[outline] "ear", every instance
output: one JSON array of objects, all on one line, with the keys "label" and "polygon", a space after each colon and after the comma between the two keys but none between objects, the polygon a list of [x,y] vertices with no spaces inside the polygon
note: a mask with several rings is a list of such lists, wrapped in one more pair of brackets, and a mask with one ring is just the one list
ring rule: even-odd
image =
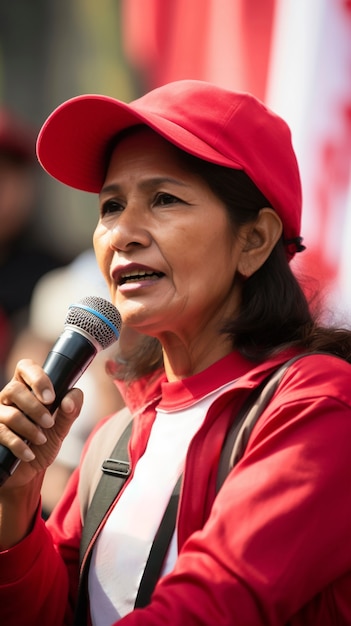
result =
[{"label": "ear", "polygon": [[247,278],[256,272],[263,264],[269,256],[272,250],[280,238],[282,234],[283,229],[281,220],[277,213],[269,206],[260,210],[256,221],[243,229],[241,235],[244,239],[243,247],[240,256],[238,264],[238,270],[242,276]]}]

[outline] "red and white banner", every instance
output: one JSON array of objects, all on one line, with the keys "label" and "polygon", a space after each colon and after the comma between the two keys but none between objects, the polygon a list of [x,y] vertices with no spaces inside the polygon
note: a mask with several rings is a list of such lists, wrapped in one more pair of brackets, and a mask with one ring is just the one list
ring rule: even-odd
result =
[{"label": "red and white banner", "polygon": [[300,165],[304,202],[302,231],[307,249],[295,262],[296,270],[315,277],[318,281],[314,286],[323,294],[331,315],[343,321],[343,315],[351,322],[351,96],[351,1],[340,0],[283,0],[277,4],[267,85],[266,102],[287,120],[292,130],[295,148]]},{"label": "red and white banner", "polygon": [[122,0],[122,23],[123,49],[127,59],[138,72],[143,90],[148,90],[170,81],[189,78],[210,81],[225,87],[254,93],[257,97],[264,99],[267,70],[272,32],[274,9],[276,0]]}]

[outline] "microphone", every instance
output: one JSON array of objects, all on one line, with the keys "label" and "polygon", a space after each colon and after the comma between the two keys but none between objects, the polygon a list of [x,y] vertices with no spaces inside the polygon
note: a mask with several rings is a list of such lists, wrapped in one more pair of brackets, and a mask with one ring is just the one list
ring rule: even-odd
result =
[{"label": "microphone", "polygon": [[[100,297],[88,296],[69,307],[64,326],[64,330],[48,354],[43,366],[53,385],[56,394],[54,402],[46,408],[53,414],[66,394],[75,384],[100,350],[106,349],[118,339],[121,325],[120,314],[113,304]],[[9,449],[0,444],[0,487],[13,474],[20,461]]]}]

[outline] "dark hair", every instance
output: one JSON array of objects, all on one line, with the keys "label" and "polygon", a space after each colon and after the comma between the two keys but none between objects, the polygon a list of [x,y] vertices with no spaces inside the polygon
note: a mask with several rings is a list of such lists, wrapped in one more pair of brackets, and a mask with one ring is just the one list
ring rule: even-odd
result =
[{"label": "dark hair", "polygon": [[[277,351],[294,345],[306,351],[326,351],[351,361],[351,332],[346,329],[323,326],[317,322],[317,312],[313,316],[304,291],[289,265],[283,239],[281,237],[264,264],[250,277],[243,281],[240,313],[235,318],[228,320],[221,331],[232,337],[233,346],[248,358],[257,362],[261,361]],[[203,178],[218,198],[225,203],[233,228],[233,237],[239,226],[254,222],[262,208],[272,206],[244,171],[224,167],[204,161],[182,151],[178,150],[181,159],[191,171]],[[134,368],[129,359],[128,372],[122,367],[118,377],[131,380],[151,370],[147,353],[152,349],[154,370],[162,366],[162,352],[157,340],[153,338],[145,338],[145,351],[139,345]]]}]

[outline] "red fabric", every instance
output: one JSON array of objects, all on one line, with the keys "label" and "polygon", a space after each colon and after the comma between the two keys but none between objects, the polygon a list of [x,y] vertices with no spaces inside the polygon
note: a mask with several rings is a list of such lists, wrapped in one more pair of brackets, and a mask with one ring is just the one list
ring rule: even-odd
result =
[{"label": "red fabric", "polygon": [[[250,365],[232,355],[217,364],[211,372],[218,376],[222,368],[222,378],[241,376],[237,389],[218,399],[189,447],[178,521],[179,556],[174,571],[158,583],[150,607],[135,611],[118,622],[122,626],[214,626],[282,626],[289,622],[289,626],[345,626],[351,623],[351,545],[350,541],[351,497],[349,486],[349,448],[351,437],[350,365],[334,357],[311,356],[293,365],[287,374],[279,393],[272,401],[254,429],[245,455],[227,479],[214,501],[216,470],[225,430],[236,402],[241,402],[247,390],[255,386],[274,362],[250,370]],[[76,561],[79,539],[79,512],[75,492],[78,472],[72,479],[63,502],[48,525],[58,551],[69,562],[67,571],[54,551],[49,533],[39,517],[32,533],[19,545],[0,555],[0,622],[10,626],[54,626],[71,625],[71,618],[64,620],[68,571],[72,593],[76,589]],[[147,411],[137,419],[131,447],[133,465],[145,447],[153,416]],[[191,379],[183,383],[192,385]]]},{"label": "red fabric", "polygon": [[217,3],[212,0],[178,0],[172,3],[161,0],[123,0],[121,4],[122,32],[123,51],[128,61],[138,73],[144,92],[166,83],[182,79],[196,79],[208,81],[229,89],[247,91],[264,101],[265,96],[267,72],[270,56],[270,46],[276,0],[221,0]]}]

